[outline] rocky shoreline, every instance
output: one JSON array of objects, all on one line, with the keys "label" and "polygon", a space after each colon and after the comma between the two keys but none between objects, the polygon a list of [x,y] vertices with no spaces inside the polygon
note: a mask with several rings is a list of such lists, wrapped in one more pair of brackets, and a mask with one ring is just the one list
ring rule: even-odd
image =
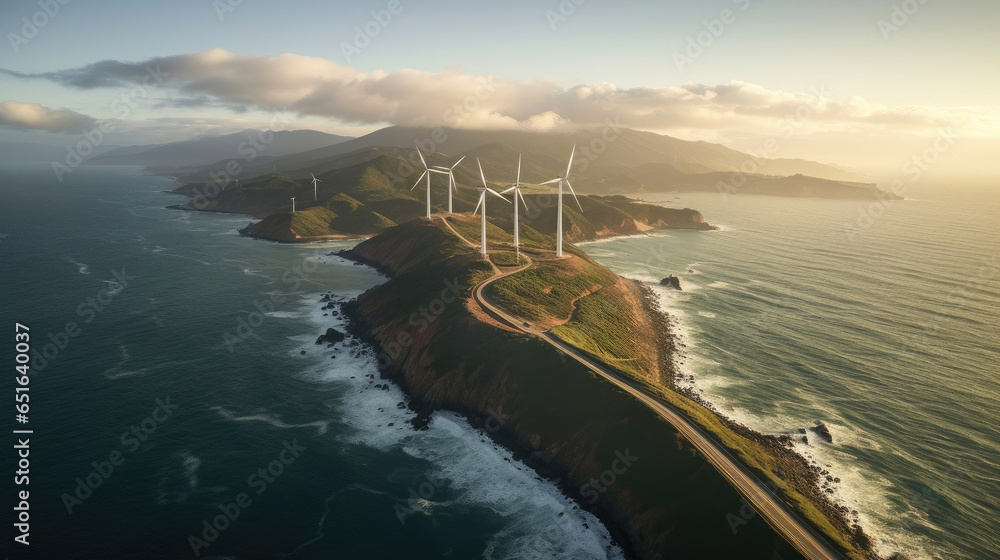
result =
[{"label": "rocky shoreline", "polygon": [[[787,435],[774,436],[761,433],[729,418],[691,387],[682,387],[677,383],[683,378],[677,360],[681,357],[677,347],[682,344],[674,333],[670,317],[661,309],[656,295],[650,287],[640,283],[645,309],[654,319],[661,353],[672,356],[670,363],[660,365],[672,372],[673,390],[697,402],[712,412],[732,431],[763,446],[781,465],[780,475],[817,506],[843,535],[848,536],[853,544],[861,550],[867,551],[872,558],[877,558],[871,540],[857,521],[857,512],[833,502],[830,496],[833,491],[830,484],[841,481],[819,465],[793,450],[791,437]],[[828,429],[821,421],[810,429],[832,442]],[[757,473],[762,480],[767,480],[761,473]]]}]

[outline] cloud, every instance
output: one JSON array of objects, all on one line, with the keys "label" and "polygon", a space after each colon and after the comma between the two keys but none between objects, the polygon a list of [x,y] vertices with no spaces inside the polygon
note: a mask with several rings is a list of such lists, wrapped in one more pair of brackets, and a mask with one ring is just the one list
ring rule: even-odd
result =
[{"label": "cloud", "polygon": [[886,107],[855,97],[836,102],[823,92],[795,93],[769,89],[756,84],[738,81],[712,86],[692,83],[662,88],[620,88],[607,82],[565,89],[546,79],[527,83],[448,70],[434,73],[411,69],[366,72],[324,59],[291,54],[276,56],[241,56],[219,48],[203,52],[156,58],[133,63],[108,60],[73,69],[31,74],[0,69],[0,73],[26,79],[45,79],[76,89],[129,87],[146,82],[155,74],[163,76],[163,87],[174,90],[176,96],[159,102],[161,107],[224,107],[232,111],[294,111],[301,116],[326,117],[348,124],[424,126],[543,130],[573,126],[603,126],[609,118],[627,127],[659,131],[720,131],[772,127],[783,119],[806,115],[811,127],[861,128],[919,133],[946,126],[983,128],[982,123],[995,123],[1000,110],[994,107],[982,108]]},{"label": "cloud", "polygon": [[22,130],[39,130],[64,133],[79,132],[93,127],[96,121],[92,117],[63,108],[53,110],[36,103],[26,103],[10,100],[8,101],[0,102],[0,125]]}]

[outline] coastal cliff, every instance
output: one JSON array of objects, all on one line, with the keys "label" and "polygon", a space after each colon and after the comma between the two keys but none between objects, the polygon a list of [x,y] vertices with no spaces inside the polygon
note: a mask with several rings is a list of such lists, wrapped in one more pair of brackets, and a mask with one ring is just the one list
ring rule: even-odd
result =
[{"label": "coastal cliff", "polygon": [[[369,340],[379,352],[381,374],[399,383],[413,398],[413,406],[424,413],[445,408],[463,413],[543,475],[558,480],[565,492],[602,519],[631,557],[644,559],[752,557],[786,559],[802,557],[753,512],[727,480],[670,425],[642,403],[540,339],[495,321],[471,296],[471,288],[496,273],[469,242],[479,222],[461,215],[404,223],[358,245],[344,256],[376,266],[392,278],[344,307],[357,334]],[[780,472],[776,491],[798,507],[851,558],[872,558],[861,530],[849,527],[815,489],[816,473],[775,440],[722,420],[691,399],[673,391],[673,343],[666,320],[645,295],[646,288],[612,273],[572,246],[567,247],[568,258],[555,260],[543,243],[532,244],[521,249],[533,266],[494,283],[486,292],[491,302],[511,311],[539,330],[545,330],[658,392],[763,474]],[[514,265],[504,255],[513,256],[501,238],[490,257],[495,264]],[[504,230],[490,223],[489,236],[501,236]]]}]

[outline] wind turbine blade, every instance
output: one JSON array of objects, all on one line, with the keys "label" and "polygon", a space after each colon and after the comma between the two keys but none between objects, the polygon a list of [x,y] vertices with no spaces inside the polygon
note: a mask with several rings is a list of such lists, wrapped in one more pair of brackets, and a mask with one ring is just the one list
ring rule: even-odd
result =
[{"label": "wind turbine blade", "polygon": [[487,186],[487,183],[485,177],[483,173],[482,167],[478,157],[477,158],[477,162],[479,169],[484,188],[488,187]]},{"label": "wind turbine blade", "polygon": [[421,175],[416,182],[412,188],[411,186],[411,191],[417,187],[427,174],[428,172],[426,169]]},{"label": "wind turbine blade", "polygon": [[580,210],[582,213],[582,206],[579,201],[576,194],[572,187],[572,186],[568,180],[566,180],[566,184],[569,188],[569,189],[577,203]]},{"label": "wind turbine blade", "polygon": [[521,154],[519,153],[518,167],[517,172],[517,176],[515,185],[519,185],[519,180],[521,169]]},{"label": "wind turbine blade", "polygon": [[456,195],[457,193],[457,183],[454,178],[453,174],[450,170],[449,173],[449,186]]},{"label": "wind turbine blade", "polygon": [[485,191],[482,191],[481,195],[478,202],[473,214],[475,215],[485,199]]},{"label": "wind turbine blade", "polygon": [[561,178],[558,178],[554,179],[541,183],[541,185],[544,185],[556,183],[562,180]]},{"label": "wind turbine blade", "polygon": [[513,186],[501,191],[500,190],[501,194],[505,194],[514,190],[518,187],[515,186]]},{"label": "wind turbine blade", "polygon": [[564,177],[568,178],[574,155],[575,155],[575,145],[574,143],[573,147],[567,168],[566,173]]},{"label": "wind turbine blade", "polygon": [[524,199],[523,194],[519,188],[516,193],[519,198],[520,196],[520,199],[526,211],[528,210],[528,207],[525,200]]},{"label": "wind turbine blade", "polygon": [[510,201],[494,190],[490,188],[486,188],[484,192],[488,192],[500,198],[506,202],[510,203]]},{"label": "wind turbine blade", "polygon": [[427,168],[427,165],[421,152],[418,145],[415,144],[417,151],[423,165],[424,165],[425,169]]},{"label": "wind turbine blade", "polygon": [[459,165],[464,159],[467,156],[462,156],[456,163],[451,166],[451,169],[453,169]]},{"label": "wind turbine blade", "polygon": [[311,173],[311,176],[313,180],[317,180],[314,174]]}]

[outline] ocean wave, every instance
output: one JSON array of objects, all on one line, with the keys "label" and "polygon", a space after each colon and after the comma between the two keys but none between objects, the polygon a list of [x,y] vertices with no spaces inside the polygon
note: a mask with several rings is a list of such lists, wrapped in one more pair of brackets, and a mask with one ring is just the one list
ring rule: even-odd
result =
[{"label": "ocean wave", "polygon": [[[345,443],[370,447],[386,452],[397,450],[431,465],[425,477],[446,481],[453,496],[448,499],[431,496],[416,504],[416,514],[432,516],[471,506],[488,508],[506,519],[505,526],[491,538],[483,557],[499,560],[533,557],[567,559],[625,559],[606,528],[593,515],[582,510],[552,483],[543,479],[504,448],[498,445],[456,413],[441,411],[431,413],[426,430],[415,431],[410,422],[417,415],[406,406],[409,399],[401,389],[390,381],[381,379],[373,350],[349,337],[331,349],[304,341],[296,352],[314,361],[314,365],[305,369],[303,375],[317,383],[336,384],[344,390],[338,409],[342,421],[354,429],[338,435]],[[311,309],[308,315],[318,331],[331,326],[345,331],[346,318],[323,315],[316,305],[320,293],[302,302]]]}]

